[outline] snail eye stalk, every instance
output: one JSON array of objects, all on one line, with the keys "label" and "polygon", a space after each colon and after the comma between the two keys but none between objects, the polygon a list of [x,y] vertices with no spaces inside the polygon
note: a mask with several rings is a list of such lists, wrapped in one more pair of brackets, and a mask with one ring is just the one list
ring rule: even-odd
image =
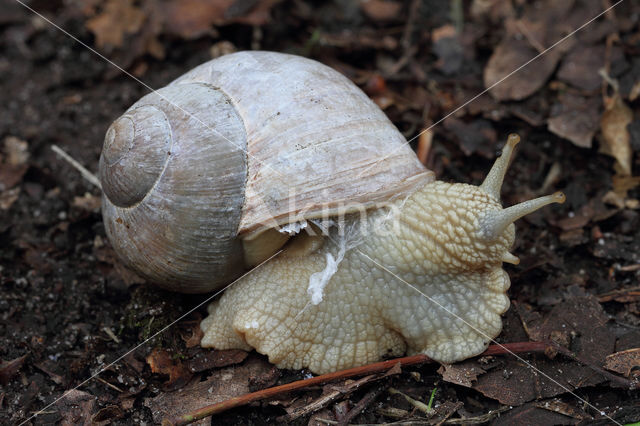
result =
[{"label": "snail eye stalk", "polygon": [[520,137],[516,134],[510,134],[500,156],[496,160],[493,166],[483,182],[480,186],[481,189],[495,198],[495,199],[500,200],[500,192],[504,177],[508,168],[515,146],[519,143]]}]

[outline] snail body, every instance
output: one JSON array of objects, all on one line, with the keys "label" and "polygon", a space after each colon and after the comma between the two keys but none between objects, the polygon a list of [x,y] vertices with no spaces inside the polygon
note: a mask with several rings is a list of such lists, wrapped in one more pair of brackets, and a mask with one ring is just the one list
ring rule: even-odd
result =
[{"label": "snail body", "polygon": [[[508,307],[509,279],[501,264],[519,262],[509,251],[515,237],[513,221],[545,205],[565,201],[561,192],[502,209],[499,192],[517,137],[513,134],[481,186],[439,182],[421,165],[400,134],[381,111],[348,79],[324,65],[304,58],[269,52],[240,52],[211,61],[192,70],[164,88],[141,99],[109,128],[100,162],[105,228],[114,248],[128,265],[150,280],[177,291],[200,292],[218,288],[258,263],[260,267],[238,280],[209,309],[209,315],[202,323],[204,347],[256,349],[282,368],[309,368],[318,374],[359,365],[391,355],[422,352],[441,362],[453,362],[481,353],[502,328],[500,316]],[[277,229],[288,225],[301,233],[292,238]],[[332,218],[339,224],[318,235]]]}]

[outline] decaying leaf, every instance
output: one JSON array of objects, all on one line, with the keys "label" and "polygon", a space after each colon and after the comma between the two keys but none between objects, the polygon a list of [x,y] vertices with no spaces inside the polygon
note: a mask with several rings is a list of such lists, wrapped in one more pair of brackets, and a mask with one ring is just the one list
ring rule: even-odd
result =
[{"label": "decaying leaf", "polygon": [[12,136],[7,136],[4,140],[4,151],[7,157],[5,162],[10,165],[16,166],[26,164],[29,158],[30,154],[28,148],[28,143],[16,137]]},{"label": "decaying leaf", "polygon": [[638,376],[640,376],[640,348],[635,348],[611,354],[606,357],[604,368],[624,375],[625,377],[630,378],[635,370]]},{"label": "decaying leaf", "polygon": [[225,367],[230,365],[239,364],[247,358],[248,352],[241,350],[233,349],[229,350],[204,350],[198,353],[186,363],[191,372],[199,372],[215,368]]},{"label": "decaying leaf", "polygon": [[74,197],[72,205],[77,208],[87,211],[92,212],[99,212],[101,204],[101,197],[92,194],[88,192],[86,192],[83,197],[77,196]]},{"label": "decaying leaf", "polygon": [[75,389],[73,389],[65,393],[65,397],[57,400],[54,406],[58,411],[61,416],[60,423],[62,425],[90,424],[90,420],[95,410],[97,397],[85,392]]},{"label": "decaying leaf", "polygon": [[630,141],[630,136],[627,127],[633,120],[633,112],[622,99],[617,90],[612,97],[605,100],[605,111],[602,116],[600,121],[603,143],[600,151],[615,158],[619,167],[621,174],[628,176],[632,174],[631,166],[632,152]]},{"label": "decaying leaf", "polygon": [[478,375],[485,373],[485,370],[480,367],[476,362],[462,362],[464,363],[452,364],[444,364],[438,369],[438,373],[440,373],[445,381],[468,387],[472,387],[473,383],[477,380]]},{"label": "decaying leaf", "polygon": [[77,6],[88,19],[85,26],[96,36],[96,45],[100,48],[109,51],[122,48],[119,63],[127,66],[137,58],[147,53],[157,58],[163,58],[165,54],[164,45],[158,40],[159,36],[166,34],[187,39],[193,39],[209,34],[216,34],[215,27],[235,23],[241,23],[249,25],[263,25],[270,20],[270,9],[281,0],[255,0],[251,1],[235,0],[168,0],[161,2],[150,0],[135,1],[131,0],[108,0],[101,9],[96,6],[92,7]]},{"label": "decaying leaf", "polygon": [[487,88],[491,87],[490,94],[495,98],[501,101],[512,100],[522,100],[533,94],[542,87],[554,71],[561,56],[560,52],[552,52],[539,58],[517,72],[508,76],[521,65],[535,57],[538,52],[525,41],[514,37],[502,41],[494,51],[484,71],[484,83]]},{"label": "decaying leaf", "polygon": [[141,28],[145,20],[145,15],[143,11],[135,5],[133,0],[108,0],[105,4],[102,13],[87,21],[86,26],[96,37],[96,45],[101,48],[108,49],[122,46],[126,36],[138,32]]},{"label": "decaying leaf", "polygon": [[0,363],[0,384],[7,385],[13,376],[19,371],[23,364],[27,356],[26,354],[10,361]]},{"label": "decaying leaf", "polygon": [[193,380],[179,392],[164,392],[153,398],[146,398],[143,403],[146,407],[150,408],[154,419],[159,425],[164,417],[173,417],[215,403],[248,393],[256,389],[251,389],[251,383],[262,376],[271,374],[272,366],[262,359],[258,358],[253,358],[240,366],[227,367],[216,371],[204,381]]},{"label": "decaying leaf", "polygon": [[359,4],[362,11],[372,20],[382,22],[393,20],[397,18],[402,8],[402,3],[393,1],[375,0],[360,0]]},{"label": "decaying leaf", "polygon": [[147,356],[146,360],[150,367],[152,372],[156,373],[169,375],[169,380],[164,383],[165,390],[175,390],[184,386],[188,383],[192,376],[188,369],[178,360],[174,361],[166,350],[156,348]]},{"label": "decaying leaf", "polygon": [[20,187],[15,188],[11,189],[0,192],[0,210],[8,210],[18,198],[20,193]]},{"label": "decaying leaf", "polygon": [[600,114],[600,107],[598,97],[588,97],[567,93],[562,93],[558,98],[558,102],[552,106],[551,115],[547,122],[549,131],[563,138],[567,139],[577,146],[585,148],[590,148],[592,144],[592,139],[598,129],[598,118]]}]

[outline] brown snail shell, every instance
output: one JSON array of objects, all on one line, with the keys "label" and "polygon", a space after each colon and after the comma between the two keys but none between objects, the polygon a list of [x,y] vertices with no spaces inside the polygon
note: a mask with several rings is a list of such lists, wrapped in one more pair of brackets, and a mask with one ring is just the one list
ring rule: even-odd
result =
[{"label": "brown snail shell", "polygon": [[357,204],[370,208],[410,193],[435,178],[419,162],[404,138],[383,113],[358,87],[337,71],[310,59],[273,52],[239,52],[204,63],[166,86],[140,99],[112,124],[106,135],[100,163],[100,177],[103,188],[103,216],[107,234],[114,248],[127,265],[146,278],[168,289],[190,293],[205,292],[222,286],[245,271],[244,241],[257,238],[270,228],[297,220],[348,211]]}]

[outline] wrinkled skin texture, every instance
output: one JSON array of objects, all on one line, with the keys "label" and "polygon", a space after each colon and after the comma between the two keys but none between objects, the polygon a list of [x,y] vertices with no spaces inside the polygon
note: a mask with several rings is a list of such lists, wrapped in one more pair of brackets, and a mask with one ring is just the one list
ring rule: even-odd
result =
[{"label": "wrinkled skin texture", "polygon": [[[314,306],[307,291],[310,275],[325,269],[328,252],[335,258],[339,250],[340,235],[335,231],[311,254],[294,248],[285,251],[229,288],[223,296],[209,306],[209,316],[200,324],[205,334],[201,344],[205,347],[250,349],[254,348],[280,367],[297,369],[307,367],[315,373],[321,374],[377,361],[386,356],[396,356],[406,353],[423,353],[441,362],[455,362],[483,352],[491,339],[498,335],[502,326],[500,315],[507,310],[510,301],[505,294],[510,282],[501,262],[514,241],[514,226],[510,223],[498,236],[487,238],[482,218],[502,209],[498,200],[478,187],[469,185],[435,182],[427,185],[390,210],[380,209],[365,220],[379,232],[363,232],[351,247],[324,289],[323,300]],[[389,211],[396,212],[397,220],[382,220],[389,216]]]}]

